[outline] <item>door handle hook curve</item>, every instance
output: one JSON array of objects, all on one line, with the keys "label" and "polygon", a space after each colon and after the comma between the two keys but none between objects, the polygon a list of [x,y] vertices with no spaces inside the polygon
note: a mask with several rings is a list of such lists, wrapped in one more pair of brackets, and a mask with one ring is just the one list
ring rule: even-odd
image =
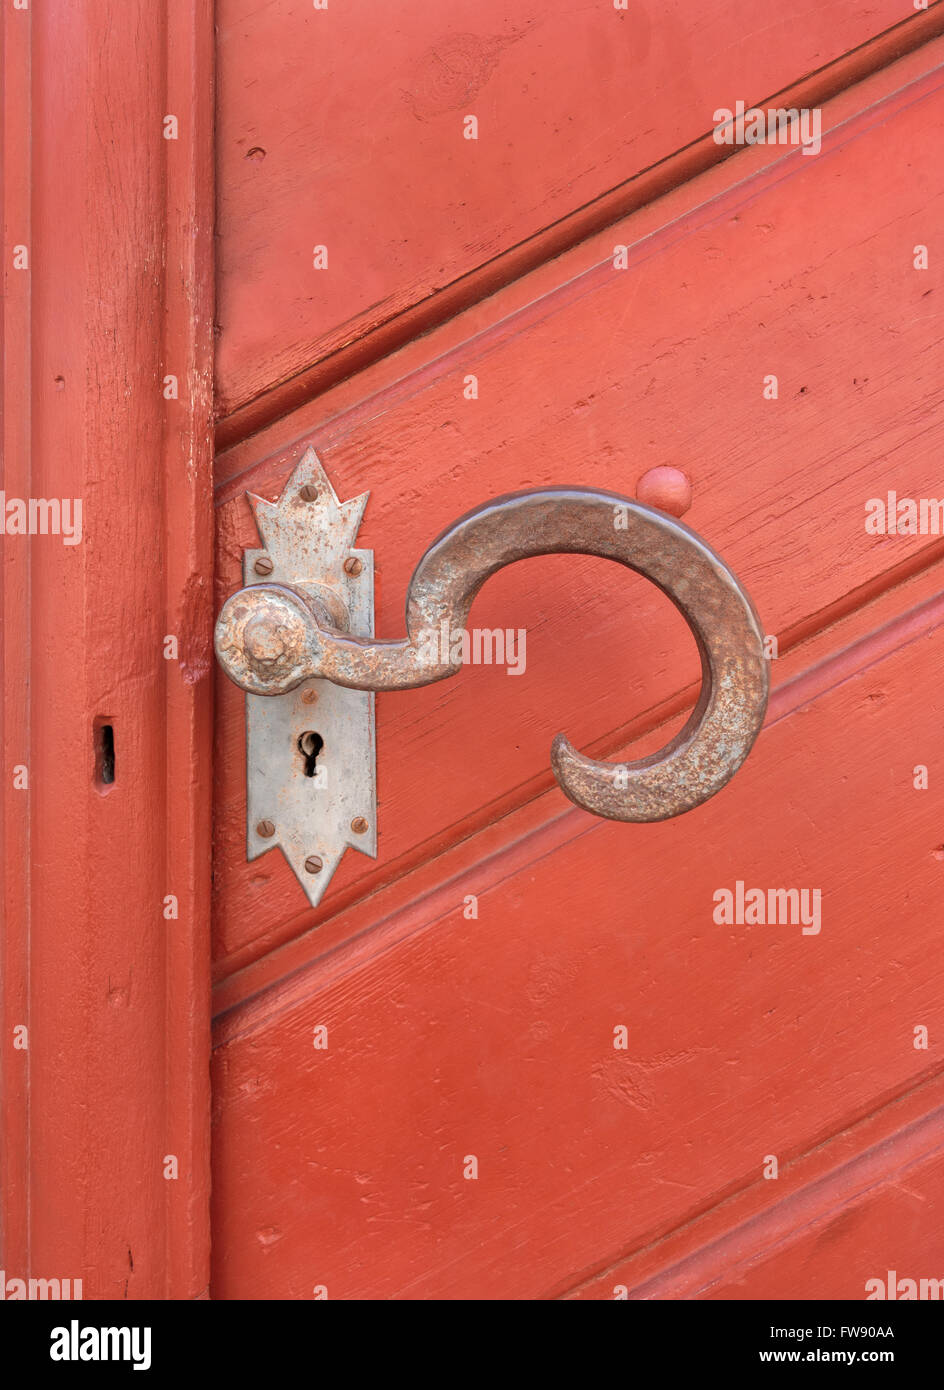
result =
[{"label": "door handle hook curve", "polygon": [[457,674],[463,662],[448,645],[427,640],[430,633],[463,631],[474,598],[489,576],[517,560],[552,553],[581,553],[611,559],[646,577],[671,599],[691,629],[701,657],[702,689],[684,728],[659,751],[636,761],[612,763],[581,755],[562,732],[552,741],[551,764],[559,785],[572,802],[598,816],[628,822],[658,821],[683,814],[711,798],[728,782],[746,758],[763,724],[770,684],[763,635],[752,602],[730,569],[697,534],[673,517],[614,493],[595,489],[562,487],[530,490],[498,497],[458,519],[431,544],[417,565],[407,590],[405,639],[378,641],[344,631],[337,605],[282,583],[251,585],[229,598],[220,615],[215,637],[218,659],[230,678],[252,694],[282,694],[315,677],[363,692],[416,688]]}]

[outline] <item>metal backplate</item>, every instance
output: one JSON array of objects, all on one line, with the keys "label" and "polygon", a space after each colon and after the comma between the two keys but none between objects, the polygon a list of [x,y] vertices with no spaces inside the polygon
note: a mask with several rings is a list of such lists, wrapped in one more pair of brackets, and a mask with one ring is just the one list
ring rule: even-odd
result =
[{"label": "metal backplate", "polygon": [[[272,696],[247,695],[247,858],[251,860],[277,846],[281,848],[313,906],[318,904],[348,846],[376,858],[376,783],[374,694],[312,679],[288,694]],[[265,549],[244,552],[244,584],[284,583],[329,610],[334,625],[359,636],[374,636],[373,551],[352,549],[369,494],[340,504],[313,448],[305,452],[277,504],[249,495]],[[264,574],[255,568],[261,558]]]}]

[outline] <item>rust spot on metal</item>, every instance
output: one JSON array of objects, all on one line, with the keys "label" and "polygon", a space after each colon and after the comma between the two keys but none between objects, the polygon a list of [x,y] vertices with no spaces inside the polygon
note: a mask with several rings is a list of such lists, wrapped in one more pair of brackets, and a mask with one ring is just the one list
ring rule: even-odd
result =
[{"label": "rust spot on metal", "polygon": [[260,612],[246,623],[243,630],[243,639],[246,652],[253,663],[259,665],[269,665],[285,654],[288,637],[276,618],[264,612]]},{"label": "rust spot on metal", "polygon": [[275,584],[252,586],[241,591],[224,605],[216,625],[215,642],[218,657],[228,674],[245,690],[259,694],[281,693],[302,683],[310,656],[311,625],[330,620],[324,607],[315,607],[295,591]]}]

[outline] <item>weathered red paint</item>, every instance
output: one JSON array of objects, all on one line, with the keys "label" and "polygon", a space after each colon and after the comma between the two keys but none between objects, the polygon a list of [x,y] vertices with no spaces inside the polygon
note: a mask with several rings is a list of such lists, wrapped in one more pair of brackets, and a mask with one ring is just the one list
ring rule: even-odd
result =
[{"label": "weathered red paint", "polygon": [[[209,1287],[209,817],[214,814],[213,1292],[217,1297],[862,1297],[875,1275],[938,1276],[942,1232],[939,732],[942,538],[869,536],[861,522],[867,497],[940,495],[938,257],[916,272],[912,251],[934,240],[944,128],[944,6],[842,5],[756,20],[756,5],[526,4],[513,22],[493,0],[407,6],[216,3],[186,0],[168,7],[126,0],[120,26],[104,0],[4,10],[3,484],[8,495],[83,497],[83,544],[3,542],[2,1250],[6,1272],[84,1279],[86,1297],[200,1297]],[[640,477],[665,464],[687,476],[686,519],[742,578],[778,648],[770,717],[751,758],[720,795],[681,820],[641,826],[595,821],[563,800],[545,761],[557,728],[595,758],[637,758],[666,742],[694,702],[699,662],[681,617],[643,581],[587,556],[544,556],[493,577],[475,602],[474,621],[529,630],[528,671],[519,683],[489,668],[379,702],[380,859],[350,856],[315,912],[276,855],[246,864],[242,695],[217,679],[215,783],[210,783],[211,622],[256,538],[244,490],[275,497],[310,442],[345,496],[372,490],[361,539],[378,557],[378,636],[399,635],[408,578],[429,539],[486,496],[571,483],[631,495]],[[717,147],[709,134],[715,107],[774,98],[783,106],[825,103],[822,155]],[[716,923],[712,895],[737,883],[821,888],[822,931]],[[211,357],[217,352],[217,586],[211,601]],[[217,330],[212,339],[213,160],[220,172]],[[95,739],[114,728],[117,778],[101,785]],[[332,273],[308,271],[314,244],[331,248]],[[13,270],[11,245],[29,246],[29,273]],[[461,140],[465,115],[478,115],[479,140]]]},{"label": "weathered red paint", "polygon": [[[208,977],[211,513],[209,488],[212,154],[212,8],[202,0],[165,7],[129,0],[119,24],[106,0],[77,0],[69,5],[3,9],[6,151],[4,275],[12,294],[4,323],[5,489],[23,497],[81,498],[84,535],[73,547],[52,536],[4,539],[4,1102],[3,1266],[9,1276],[82,1278],[85,1298],[196,1297],[208,1280]],[[97,780],[95,742],[104,723],[113,728],[117,775],[110,785]],[[29,244],[29,271],[11,271],[11,242]],[[164,141],[161,124],[169,109],[179,117],[178,141]],[[13,763],[28,765],[29,791],[11,788]],[[180,382],[179,399],[165,400],[161,382],[171,372]],[[13,1050],[12,1029],[28,1026],[29,1049]],[[165,660],[166,635],[178,640],[179,660]],[[167,1154],[176,1155],[179,1177],[165,1180]],[[168,894],[176,897],[176,917],[164,915]]]},{"label": "weathered red paint", "polygon": [[[913,766],[932,760],[941,703],[927,672],[941,634],[941,537],[873,537],[863,529],[864,499],[885,493],[892,459],[900,495],[938,495],[940,442],[921,402],[934,392],[935,272],[913,269],[913,246],[928,241],[944,109],[938,41],[844,91],[824,108],[824,152],[815,159],[755,146],[591,238],[417,341],[219,457],[218,602],[238,587],[241,548],[257,543],[242,491],[276,497],[304,448],[314,443],[344,496],[372,489],[360,540],[376,551],[379,638],[400,636],[404,593],[427,537],[490,492],[578,483],[625,492],[662,463],[683,470],[692,486],[686,518],[743,578],[778,649],[770,720],[751,757],[720,796],[678,821],[625,827],[569,811],[545,771],[546,740],[560,726],[595,757],[631,758],[657,749],[685,717],[699,666],[668,603],[615,568],[575,557],[545,557],[493,577],[476,599],[470,622],[529,628],[528,670],[520,682],[478,669],[440,687],[378,697],[380,858],[344,866],[316,912],[301,905],[292,876],[278,861],[242,862],[241,694],[218,681],[214,1274],[216,1297],[371,1298],[864,1297],[866,1280],[890,1267],[932,1274],[940,1241],[938,1060],[913,1046],[915,1025],[941,1029],[940,970],[933,965],[941,866],[935,801],[913,785]],[[821,931],[715,923],[712,894],[738,884],[818,886],[824,904]],[[250,292],[279,300],[282,265]],[[636,248],[624,273],[612,264],[618,243]],[[247,343],[234,319],[227,368]],[[766,373],[779,375],[778,400],[763,399]],[[769,1153],[781,1164],[776,1182],[763,1177]],[[300,320],[285,314],[287,351]]]},{"label": "weathered red paint", "polygon": [[[499,0],[414,0],[406,7],[351,0],[318,11],[306,0],[261,6],[254,0],[219,0],[220,337],[217,364],[221,444],[231,444],[349,374],[731,154],[711,138],[714,110],[744,101],[814,107],[944,28],[944,8],[917,13],[901,0],[837,0],[827,7],[761,9],[750,0],[633,0],[621,11],[609,0],[578,6],[571,0],[518,0],[513,10]],[[314,247],[327,247],[329,270],[314,270]],[[468,114],[479,120],[478,140],[463,138]]]}]

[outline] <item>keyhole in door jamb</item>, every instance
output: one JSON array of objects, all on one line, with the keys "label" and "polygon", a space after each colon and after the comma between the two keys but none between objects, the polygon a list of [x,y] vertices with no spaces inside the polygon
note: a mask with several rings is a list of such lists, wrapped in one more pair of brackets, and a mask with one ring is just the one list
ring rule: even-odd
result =
[{"label": "keyhole in door jamb", "polygon": [[315,731],[306,731],[298,738],[298,746],[304,761],[304,773],[306,777],[313,777],[317,775],[316,761],[324,745],[323,738]]}]

